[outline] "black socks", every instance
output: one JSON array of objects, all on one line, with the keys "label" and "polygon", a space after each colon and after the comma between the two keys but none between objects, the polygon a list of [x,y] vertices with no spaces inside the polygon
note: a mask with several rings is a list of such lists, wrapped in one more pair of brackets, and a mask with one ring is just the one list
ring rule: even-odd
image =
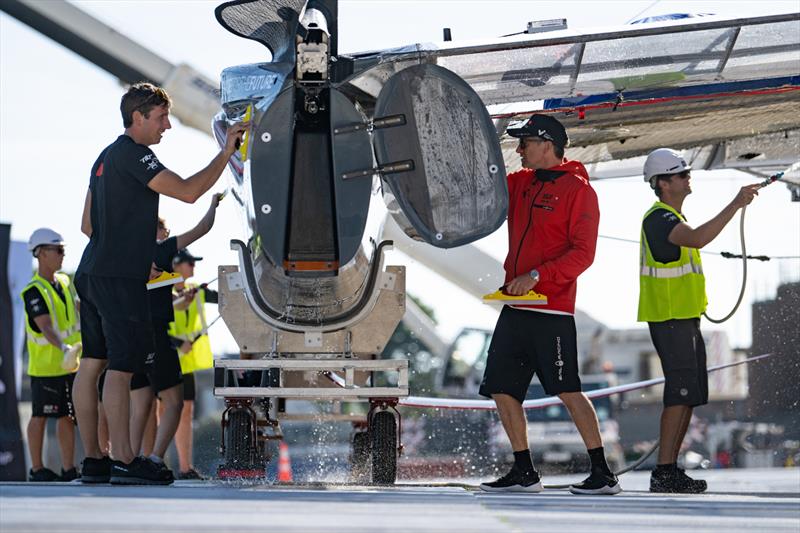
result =
[{"label": "black socks", "polygon": [[610,475],[612,473],[606,461],[604,453],[604,449],[602,446],[600,447],[587,450],[591,463],[591,469],[594,471],[599,471]]},{"label": "black socks", "polygon": [[525,449],[525,450],[513,452],[514,456],[514,464],[517,469],[521,472],[525,474],[531,474],[536,472],[533,466],[531,457],[529,449]]}]

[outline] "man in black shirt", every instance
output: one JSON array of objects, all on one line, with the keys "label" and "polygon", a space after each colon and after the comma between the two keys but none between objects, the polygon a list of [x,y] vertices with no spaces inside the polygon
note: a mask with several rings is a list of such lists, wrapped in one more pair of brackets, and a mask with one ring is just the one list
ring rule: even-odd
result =
[{"label": "man in black shirt", "polygon": [[[159,422],[150,459],[161,464],[178,427],[184,402],[183,378],[178,354],[168,334],[169,325],[174,319],[172,295],[172,284],[149,290],[155,349],[155,358],[152,369],[146,374],[134,374],[131,383],[131,447],[136,454],[141,448],[143,435],[157,395],[161,403]],[[206,234],[213,226],[221,194],[215,194],[207,212],[194,228],[176,237],[169,237],[169,231],[164,220],[159,218],[156,253],[154,263],[156,269],[173,272],[173,258],[180,248],[187,246]]]},{"label": "man in black shirt", "polygon": [[[146,286],[154,256],[159,194],[163,194],[192,204],[216,183],[248,125],[242,123],[229,127],[226,145],[203,170],[186,179],[165,168],[148,146],[160,143],[163,132],[170,128],[169,114],[170,98],[164,90],[149,83],[139,83],[130,87],[120,102],[125,133],[103,150],[92,168],[82,224],[90,238],[76,276],[76,287],[83,303],[80,326],[84,332],[84,361],[75,380],[74,394],[76,413],[86,456],[82,471],[83,482],[107,482],[126,484],[164,484],[172,482],[167,470],[149,460],[137,457],[131,448],[129,427],[130,417],[129,389],[132,373],[145,371],[155,358],[150,312]],[[102,456],[97,436],[97,384],[100,373],[108,365],[104,387],[104,408],[107,416],[113,461]]]},{"label": "man in black shirt", "polygon": [[681,211],[684,200],[691,192],[691,168],[677,151],[661,148],[650,153],[644,165],[644,177],[659,198],[643,217],[640,268],[640,291],[638,320],[648,322],[652,340],[661,361],[665,382],[657,468],[651,473],[650,491],[655,492],[678,493],[700,493],[707,489],[706,481],[692,479],[677,467],[677,457],[695,407],[706,404],[708,400],[708,381],[705,346],[700,330],[700,316],[706,309],[705,281],[699,250],[715,238],[739,209],[749,204],[758,193],[759,183],[742,187],[734,199],[712,219],[696,228],[690,227]]}]

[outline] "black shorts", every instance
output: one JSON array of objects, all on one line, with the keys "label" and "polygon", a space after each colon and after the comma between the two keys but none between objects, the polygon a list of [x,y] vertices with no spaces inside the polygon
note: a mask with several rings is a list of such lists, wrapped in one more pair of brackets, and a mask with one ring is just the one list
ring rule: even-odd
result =
[{"label": "black shorts", "polygon": [[74,417],[74,409],[72,401],[72,387],[75,374],[71,373],[63,376],[49,377],[41,377],[31,376],[32,408],[32,416],[39,417],[60,418],[66,416]]},{"label": "black shorts", "polygon": [[177,351],[172,345],[168,333],[169,323],[153,323],[155,355],[154,362],[149,372],[134,374],[131,381],[131,390],[135,390],[149,386],[153,388],[156,394],[160,392],[171,388],[183,382],[179,358]]},{"label": "black shorts", "polygon": [[108,369],[124,372],[146,372],[154,357],[154,346],[148,299],[144,282],[125,278],[111,278],[80,274],[74,282],[81,301],[81,311],[80,316],[83,351],[83,358],[108,359]]},{"label": "black shorts", "polygon": [[525,400],[532,379],[535,373],[548,395],[582,391],[578,370],[576,328],[573,316],[542,313],[504,306],[495,328],[488,352],[487,364],[479,393],[486,397],[500,393],[509,395],[521,402]]},{"label": "black shorts", "polygon": [[196,385],[194,373],[191,373],[183,375],[184,393],[184,401],[194,401],[196,397]]},{"label": "black shorts", "polygon": [[700,318],[690,318],[648,323],[652,340],[660,359],[665,380],[663,402],[665,406],[685,405],[693,407],[708,404],[708,374],[706,366],[706,353],[704,341],[700,329]]}]

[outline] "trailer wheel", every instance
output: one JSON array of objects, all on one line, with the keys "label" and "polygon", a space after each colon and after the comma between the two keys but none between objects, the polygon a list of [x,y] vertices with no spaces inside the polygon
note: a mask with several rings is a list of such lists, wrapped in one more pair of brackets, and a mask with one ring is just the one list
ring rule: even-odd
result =
[{"label": "trailer wheel", "polygon": [[353,435],[350,461],[351,471],[351,482],[359,484],[368,483],[370,478],[370,434],[364,431],[360,431]]},{"label": "trailer wheel", "polygon": [[253,466],[254,444],[253,439],[251,413],[248,409],[235,409],[230,412],[228,416],[228,426],[226,432],[225,461],[229,468],[250,468]]},{"label": "trailer wheel", "polygon": [[397,468],[397,427],[394,415],[388,411],[380,411],[375,414],[371,421],[369,430],[371,438],[372,466],[372,481],[375,484],[387,485],[395,483]]}]

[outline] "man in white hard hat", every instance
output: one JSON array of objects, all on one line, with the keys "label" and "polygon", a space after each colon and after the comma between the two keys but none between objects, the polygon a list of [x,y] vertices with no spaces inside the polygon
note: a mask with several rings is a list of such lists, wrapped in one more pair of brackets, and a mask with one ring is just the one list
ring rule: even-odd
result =
[{"label": "man in white hard hat", "polygon": [[[33,232],[28,243],[28,248],[37,260],[37,271],[21,293],[25,309],[25,321],[29,359],[28,372],[31,381],[32,401],[32,416],[27,428],[28,445],[32,464],[28,481],[70,481],[79,477],[74,464],[74,423],[71,393],[81,341],[79,325],[77,296],[68,276],[60,272],[65,252],[63,239],[61,235],[49,228],[40,228]],[[42,452],[47,418],[57,418],[57,436],[61,453],[62,467],[60,476],[43,465]]]},{"label": "man in white hard hat", "polygon": [[648,322],[652,340],[661,361],[665,380],[660,432],[660,445],[657,465],[651,476],[650,491],[672,493],[700,493],[707,489],[706,481],[692,479],[677,467],[677,457],[691,419],[693,408],[708,403],[708,381],[705,346],[700,330],[700,317],[706,309],[705,283],[699,250],[715,238],[739,209],[749,204],[758,193],[759,184],[743,186],[733,200],[709,221],[695,228],[689,226],[681,210],[685,199],[691,192],[691,169],[679,152],[661,147],[649,154],[644,166],[644,178],[659,199],[644,214],[641,233],[639,320]]}]

